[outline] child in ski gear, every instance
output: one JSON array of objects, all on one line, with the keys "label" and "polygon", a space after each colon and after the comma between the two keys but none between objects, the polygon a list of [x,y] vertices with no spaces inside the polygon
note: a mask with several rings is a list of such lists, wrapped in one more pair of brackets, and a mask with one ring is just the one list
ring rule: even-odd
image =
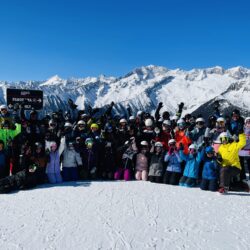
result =
[{"label": "child in ski gear", "polygon": [[202,145],[203,143],[206,129],[205,124],[205,120],[201,117],[200,117],[196,119],[196,125],[194,129],[187,129],[186,135],[191,139],[192,143],[196,144],[198,147]]},{"label": "child in ski gear", "polygon": [[217,158],[216,160],[215,153],[213,147],[209,146],[205,148],[204,164],[202,174],[202,179],[200,184],[200,188],[203,190],[216,191],[218,190],[218,178],[219,168],[217,162]]},{"label": "child in ski gear", "polygon": [[220,187],[219,192],[222,193],[226,193],[229,189],[230,181],[232,177],[239,175],[241,170],[241,166],[239,158],[239,152],[246,144],[246,136],[244,133],[240,133],[239,136],[239,140],[238,142],[234,141],[230,143],[228,135],[225,132],[220,134],[221,145],[218,152],[221,158],[220,182]]},{"label": "child in ski gear", "polygon": [[121,166],[119,166],[114,175],[114,179],[116,180],[120,180],[121,178],[127,181],[131,180],[132,173],[134,172],[134,158],[138,150],[135,142],[135,138],[133,136],[129,141],[125,142],[125,145],[117,149],[119,150],[117,151],[121,150],[121,151],[125,149],[124,154],[123,152],[122,157]]},{"label": "child in ski gear", "polygon": [[81,179],[86,180],[92,179],[92,180],[97,178],[98,164],[99,158],[99,154],[97,148],[97,144],[94,139],[90,137],[85,140],[85,147],[82,154],[83,166],[83,167],[80,171],[80,175]]},{"label": "child in ski gear", "polygon": [[189,154],[187,155],[185,155],[183,151],[183,147],[181,147],[180,152],[180,158],[186,162],[184,171],[183,175],[180,180],[179,185],[181,186],[192,187],[196,186],[199,170],[199,166],[201,161],[202,161],[204,153],[204,150],[200,148],[201,149],[197,150],[197,146],[195,144],[191,144],[189,147]]},{"label": "child in ski gear", "polygon": [[176,142],[174,139],[170,139],[168,142],[169,149],[165,156],[164,160],[167,164],[166,172],[165,172],[163,180],[163,183],[168,184],[174,185],[178,185],[181,177],[181,171],[182,173],[181,164],[182,161],[180,157],[176,146]]},{"label": "child in ski gear", "polygon": [[191,139],[188,137],[187,137],[185,132],[186,124],[184,120],[183,119],[179,119],[177,122],[177,126],[175,128],[175,135],[176,145],[179,150],[179,148],[181,144],[184,148],[184,154],[188,154],[188,145],[192,144],[191,143]]},{"label": "child in ski gear", "polygon": [[162,181],[163,171],[164,155],[163,144],[160,142],[155,142],[155,144],[152,140],[152,146],[150,151],[151,155],[150,155],[149,174],[149,180],[150,182],[161,183]]},{"label": "child in ski gear", "polygon": [[62,137],[59,149],[57,144],[55,141],[50,143],[50,148],[48,149],[49,157],[49,162],[47,163],[46,172],[49,182],[53,184],[56,183],[61,183],[62,181],[61,171],[60,166],[60,157],[64,149],[65,145],[65,137]]},{"label": "child in ski gear", "polygon": [[63,153],[62,169],[63,179],[65,181],[76,181],[78,178],[78,167],[81,168],[83,164],[82,165],[82,160],[79,153],[75,150],[73,142],[69,142],[67,146],[66,144]]},{"label": "child in ski gear", "polygon": [[8,166],[9,162],[9,158],[6,151],[4,147],[4,143],[1,139],[0,141],[0,179],[5,177],[9,175],[9,168]]},{"label": "child in ski gear", "polygon": [[140,180],[147,181],[148,177],[148,153],[149,149],[148,148],[149,146],[147,141],[141,141],[140,146],[140,151],[136,156],[136,162],[135,171],[136,169],[135,178],[136,180]]}]

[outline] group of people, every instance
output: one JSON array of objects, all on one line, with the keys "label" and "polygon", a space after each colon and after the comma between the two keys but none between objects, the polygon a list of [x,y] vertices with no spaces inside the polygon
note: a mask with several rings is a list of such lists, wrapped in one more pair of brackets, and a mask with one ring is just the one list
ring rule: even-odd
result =
[{"label": "group of people", "polygon": [[15,105],[11,110],[5,105],[0,105],[0,193],[6,193],[15,190],[32,188],[39,184],[48,183],[54,184],[66,181],[89,180],[138,180],[190,187],[199,187],[203,190],[218,191],[225,195],[229,190],[250,191],[247,182],[247,174],[250,170],[250,117],[242,118],[239,110],[234,110],[229,116],[223,117],[220,112],[217,104],[213,114],[208,117],[194,116],[190,114],[182,115],[184,103],[178,104],[178,110],[173,117],[168,111],[161,112],[164,105],[160,102],[153,116],[143,110],[133,114],[131,108],[128,107],[126,113],[119,115],[112,111],[114,104],[113,102],[103,111],[90,109],[78,111],[70,99],[68,111],[64,112],[60,110],[44,116],[41,120],[37,111],[33,110],[27,113],[22,105]]}]

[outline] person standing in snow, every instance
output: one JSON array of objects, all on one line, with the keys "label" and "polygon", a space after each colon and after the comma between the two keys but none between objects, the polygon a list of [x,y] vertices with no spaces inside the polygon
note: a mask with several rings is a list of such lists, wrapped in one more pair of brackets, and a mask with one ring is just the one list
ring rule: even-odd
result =
[{"label": "person standing in snow", "polygon": [[173,185],[178,185],[182,174],[181,175],[182,170],[181,163],[182,161],[179,155],[179,153],[176,146],[176,142],[173,138],[168,141],[169,149],[165,156],[164,160],[166,163],[167,164],[166,171],[163,178],[163,183]]},{"label": "person standing in snow", "polygon": [[46,173],[48,177],[49,182],[53,184],[57,183],[61,183],[62,181],[61,171],[60,166],[60,157],[64,149],[65,145],[65,137],[63,137],[62,136],[61,141],[59,148],[58,147],[57,143],[55,141],[50,142],[50,147],[48,152],[49,156],[49,161],[47,164],[46,169]]},{"label": "person standing in snow", "polygon": [[123,180],[127,181],[131,180],[132,176],[133,172],[134,174],[134,169],[135,163],[134,165],[135,160],[135,156],[138,150],[136,145],[135,138],[133,137],[128,141],[126,141],[124,145],[118,148],[117,151],[123,151],[121,163],[120,161],[119,165],[118,165],[114,175],[114,179],[117,180],[123,179]]},{"label": "person standing in snow", "polygon": [[192,187],[196,186],[199,172],[199,166],[201,161],[202,161],[204,153],[204,149],[203,148],[199,148],[199,150],[197,150],[197,146],[195,144],[191,144],[189,147],[189,154],[187,155],[184,154],[182,144],[180,147],[180,158],[186,162],[184,171],[183,175],[180,180],[179,185],[182,186],[188,187]]},{"label": "person standing in snow", "polygon": [[69,142],[68,145],[66,143],[63,153],[62,167],[63,179],[65,181],[77,181],[78,177],[78,168],[82,169],[81,168],[83,164],[82,165],[82,160],[80,154],[75,150],[73,142]]},{"label": "person standing in snow", "polygon": [[136,162],[135,171],[136,169],[135,178],[136,180],[140,180],[147,181],[148,179],[149,158],[148,154],[149,150],[149,146],[147,141],[141,141],[140,146],[140,151],[136,156]]},{"label": "person standing in snow", "polygon": [[244,133],[246,136],[246,144],[239,152],[240,160],[242,169],[241,174],[241,178],[242,180],[246,180],[246,175],[244,166],[244,162],[246,159],[246,170],[247,168],[249,175],[250,173],[250,117],[245,118]]},{"label": "person standing in snow", "polygon": [[150,156],[149,173],[149,177],[148,177],[150,182],[161,183],[162,181],[163,172],[164,156],[163,144],[160,142],[152,142],[152,146],[150,152]]}]

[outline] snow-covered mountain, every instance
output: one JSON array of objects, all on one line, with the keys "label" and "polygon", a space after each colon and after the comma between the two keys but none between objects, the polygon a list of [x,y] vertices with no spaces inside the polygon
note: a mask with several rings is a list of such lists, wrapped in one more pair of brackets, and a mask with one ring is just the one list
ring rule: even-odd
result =
[{"label": "snow-covered mountain", "polygon": [[57,109],[67,109],[67,99],[70,98],[77,103],[79,109],[84,109],[87,104],[93,107],[101,107],[115,101],[115,110],[124,110],[129,104],[134,112],[141,110],[146,110],[150,112],[156,109],[159,102],[163,102],[164,107],[161,111],[168,110],[172,114],[176,112],[178,103],[185,102],[184,113],[200,113],[212,111],[214,101],[219,100],[222,105],[222,109],[234,107],[238,108],[245,114],[249,114],[250,108],[250,69],[239,67],[231,68],[226,70],[219,66],[211,68],[201,69],[194,69],[189,71],[185,71],[180,69],[171,70],[163,67],[150,65],[149,66],[138,68],[124,76],[119,78],[102,76],[96,77],[90,77],[78,79],[72,78],[65,80],[56,75],[45,81],[12,82],[0,81],[0,102],[5,102],[6,98],[6,88],[18,88],[44,90],[44,102],[45,110],[49,111]]}]

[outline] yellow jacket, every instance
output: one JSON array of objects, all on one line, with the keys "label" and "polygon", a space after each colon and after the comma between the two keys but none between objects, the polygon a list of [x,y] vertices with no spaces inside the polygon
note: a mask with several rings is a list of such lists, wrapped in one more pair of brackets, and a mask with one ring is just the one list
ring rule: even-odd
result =
[{"label": "yellow jacket", "polygon": [[237,168],[241,169],[240,161],[239,158],[238,154],[239,150],[243,148],[246,144],[246,138],[245,134],[240,134],[239,137],[239,142],[234,142],[226,144],[222,144],[219,148],[218,152],[221,156],[222,158],[222,167],[231,166],[237,167]]}]

